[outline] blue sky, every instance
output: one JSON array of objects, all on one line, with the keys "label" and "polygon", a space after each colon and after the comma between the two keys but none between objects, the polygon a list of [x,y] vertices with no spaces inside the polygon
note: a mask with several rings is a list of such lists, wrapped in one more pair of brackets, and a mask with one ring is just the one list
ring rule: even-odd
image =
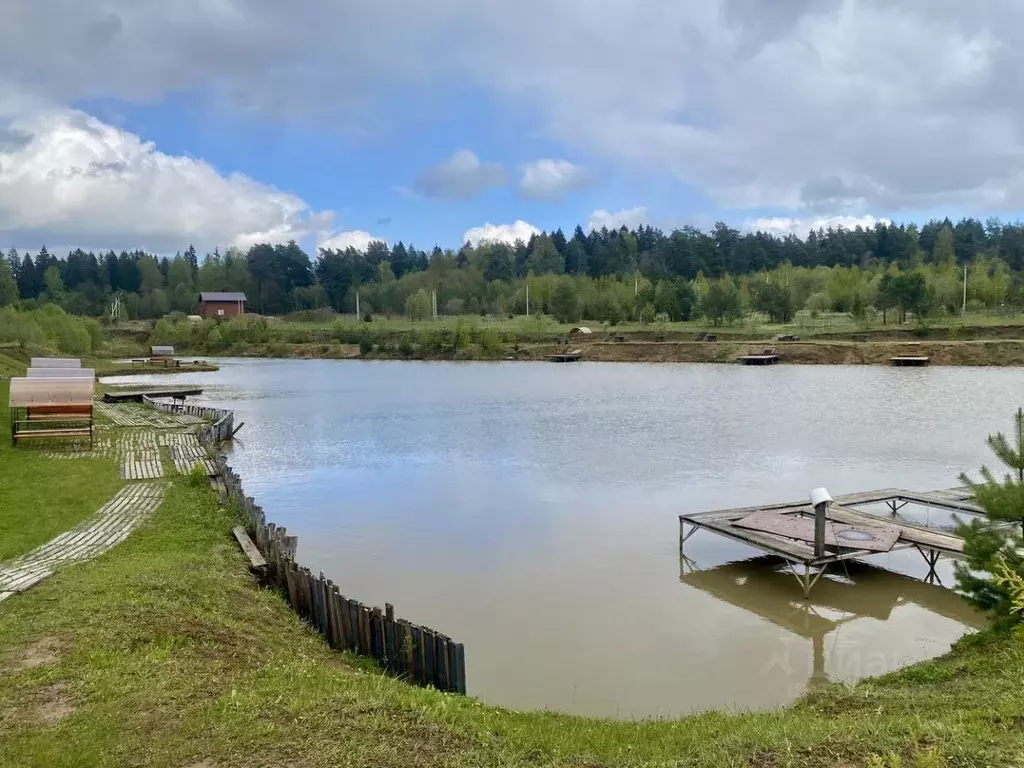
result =
[{"label": "blue sky", "polygon": [[456,247],[465,236],[507,238],[532,231],[644,222],[665,228],[725,220],[734,226],[804,234],[811,226],[918,220],[937,214],[1016,217],[1024,204],[1024,102],[1018,83],[1024,39],[1024,9],[1006,0],[971,9],[958,4],[852,0],[767,4],[745,0],[608,0],[599,7],[583,0],[438,0],[430,4],[399,0],[360,4],[344,0],[306,0],[294,6],[269,0],[104,0],[97,2],[9,0],[0,14],[0,239],[4,247],[139,247],[170,253],[193,241],[201,250],[294,238],[313,250],[318,244],[364,244],[368,236]]},{"label": "blue sky", "polygon": [[[653,221],[703,222],[703,216],[714,209],[713,203],[686,182],[651,171],[631,169],[584,152],[576,152],[540,134],[525,117],[494,104],[483,92],[439,93],[410,120],[410,94],[392,96],[376,116],[375,134],[357,134],[318,120],[275,121],[264,116],[241,116],[210,109],[201,97],[187,94],[171,96],[155,104],[136,104],[114,99],[83,99],[73,106],[153,143],[164,153],[201,157],[225,174],[242,173],[300,195],[313,208],[335,210],[340,227],[368,232],[393,242],[400,240],[423,247],[457,245],[466,231],[487,222],[497,224],[523,220],[546,232],[562,227],[569,235],[577,224],[586,228],[594,210],[616,213],[642,207]],[[427,198],[410,192],[419,171],[448,159],[459,149],[470,149],[483,161],[498,162],[507,170],[508,182],[465,199]],[[542,158],[561,158],[587,170],[593,180],[557,199],[534,199],[518,190],[523,165]]]}]

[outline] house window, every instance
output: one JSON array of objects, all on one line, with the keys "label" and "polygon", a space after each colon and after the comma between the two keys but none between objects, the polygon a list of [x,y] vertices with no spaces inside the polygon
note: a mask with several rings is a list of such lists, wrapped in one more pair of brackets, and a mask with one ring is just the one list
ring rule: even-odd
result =
[{"label": "house window", "polygon": [[218,309],[217,312],[218,316],[223,316],[224,314],[224,310],[222,309]]}]

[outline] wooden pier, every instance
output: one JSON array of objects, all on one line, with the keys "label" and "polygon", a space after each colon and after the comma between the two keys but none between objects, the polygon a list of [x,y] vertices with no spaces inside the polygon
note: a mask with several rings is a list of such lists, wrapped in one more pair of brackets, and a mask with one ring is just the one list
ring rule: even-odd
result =
[{"label": "wooden pier", "polygon": [[[698,530],[707,530],[787,560],[806,597],[829,565],[882,552],[916,548],[928,563],[931,575],[940,556],[963,558],[964,539],[951,533],[907,522],[898,516],[898,511],[908,504],[926,506],[973,515],[984,514],[983,509],[974,503],[970,489],[955,488],[928,492],[917,492],[900,489],[888,489],[847,494],[834,498],[826,508],[823,548],[815,544],[815,510],[808,500],[680,515],[680,556],[685,542]],[[885,503],[891,514],[885,517],[862,511],[855,507]]]},{"label": "wooden pier", "polygon": [[749,354],[737,357],[737,362],[744,365],[775,365],[780,361],[781,357],[776,351],[774,347],[764,349],[759,353]]},{"label": "wooden pier", "polygon": [[561,363],[576,362],[580,361],[583,355],[582,350],[574,350],[574,351],[550,355],[548,359],[551,362]]},{"label": "wooden pier", "polygon": [[907,367],[905,366],[918,367],[926,366],[929,364],[930,358],[926,356],[895,356],[890,358],[891,365],[899,367]]},{"label": "wooden pier", "polygon": [[109,390],[104,393],[103,400],[108,403],[129,402],[135,402],[142,403],[144,397],[155,398],[166,398],[183,399],[188,396],[197,396],[203,394],[203,389],[195,387],[178,387],[172,388],[141,390]]}]

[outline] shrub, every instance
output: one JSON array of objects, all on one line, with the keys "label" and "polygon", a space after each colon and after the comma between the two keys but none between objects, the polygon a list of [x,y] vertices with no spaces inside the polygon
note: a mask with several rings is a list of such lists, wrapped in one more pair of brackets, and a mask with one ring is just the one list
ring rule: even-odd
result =
[{"label": "shrub", "polygon": [[501,341],[497,330],[492,328],[486,328],[481,331],[479,335],[479,343],[483,351],[491,353],[496,352],[501,349]]},{"label": "shrub", "polygon": [[196,462],[192,467],[186,478],[186,483],[191,487],[203,487],[210,484],[205,467],[201,462]]},{"label": "shrub", "polygon": [[372,340],[367,336],[365,336],[359,340],[359,344],[360,354],[363,356],[367,356],[373,351],[374,345]]},{"label": "shrub", "polygon": [[407,339],[403,338],[401,342],[399,343],[398,348],[399,353],[404,357],[411,357],[414,353],[414,345]]},{"label": "shrub", "polygon": [[959,525],[957,533],[964,537],[964,552],[966,563],[956,563],[955,568],[958,590],[971,602],[982,609],[991,611],[998,618],[1020,620],[1019,576],[1024,575],[1024,464],[1024,410],[1017,409],[1012,442],[1001,433],[989,436],[988,443],[994,454],[1011,472],[1000,480],[985,466],[981,467],[982,482],[975,483],[964,474],[960,480],[973,490],[977,503],[985,510],[985,517]]}]

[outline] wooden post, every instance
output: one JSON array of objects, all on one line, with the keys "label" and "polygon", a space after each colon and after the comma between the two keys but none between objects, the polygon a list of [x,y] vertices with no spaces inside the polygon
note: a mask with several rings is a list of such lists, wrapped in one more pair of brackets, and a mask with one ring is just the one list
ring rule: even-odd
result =
[{"label": "wooden post", "polygon": [[822,502],[814,506],[815,512],[815,536],[814,547],[815,557],[818,558],[825,556],[825,545],[826,515],[828,502]]}]

